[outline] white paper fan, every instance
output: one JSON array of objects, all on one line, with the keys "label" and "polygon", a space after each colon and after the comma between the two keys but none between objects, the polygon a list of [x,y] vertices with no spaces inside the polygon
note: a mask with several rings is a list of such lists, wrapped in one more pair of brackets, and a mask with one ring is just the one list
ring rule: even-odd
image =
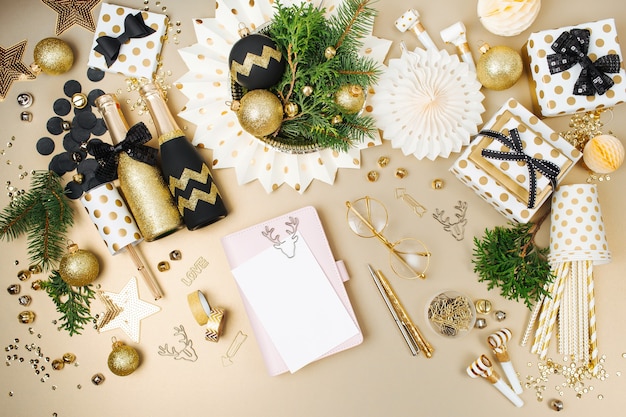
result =
[{"label": "white paper fan", "polygon": [[[274,12],[273,0],[259,0],[252,2],[241,0],[217,0],[215,18],[194,19],[193,25],[198,43],[178,50],[189,71],[176,81],[175,85],[189,100],[186,106],[177,114],[197,127],[192,141],[193,145],[213,149],[213,168],[235,168],[239,185],[258,180],[268,193],[285,183],[302,194],[314,179],[333,184],[338,168],[360,168],[360,149],[381,144],[380,137],[367,140],[345,153],[323,150],[302,154],[288,153],[276,150],[243,130],[240,126],[235,113],[230,110],[227,103],[232,100],[230,87],[228,57],[233,44],[240,39],[238,34],[239,24],[243,22],[249,29],[255,29],[270,20]],[[382,63],[391,45],[391,41],[369,36],[364,39],[364,46],[361,52]],[[324,1],[327,13],[332,13],[341,0]],[[301,2],[298,0],[283,0],[284,6]],[[371,104],[366,111],[371,111]]]},{"label": "white paper fan", "polygon": [[444,51],[425,50],[418,48],[413,52],[404,50],[400,58],[391,59],[376,88],[376,94],[372,97],[373,113],[379,127],[383,132],[383,138],[391,141],[392,147],[401,149],[405,155],[413,154],[417,159],[427,158],[433,160],[439,157],[447,157],[453,152],[459,152],[463,146],[469,144],[471,136],[477,134],[477,126],[482,122],[481,113],[485,110],[482,103],[484,97],[480,90],[481,86],[472,70],[455,55],[451,55]]}]

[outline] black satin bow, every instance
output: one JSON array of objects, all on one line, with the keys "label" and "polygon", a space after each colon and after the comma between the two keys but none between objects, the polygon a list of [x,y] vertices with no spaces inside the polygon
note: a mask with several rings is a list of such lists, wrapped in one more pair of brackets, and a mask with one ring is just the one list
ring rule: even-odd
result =
[{"label": "black satin bow", "polygon": [[547,56],[548,65],[551,74],[555,74],[566,70],[579,63],[582,67],[580,74],[574,86],[573,94],[578,95],[592,96],[596,94],[603,95],[614,85],[612,78],[605,73],[618,73],[620,70],[620,57],[616,54],[610,54],[600,57],[594,63],[587,55],[589,45],[590,31],[586,29],[571,29],[573,30],[563,32],[551,46],[556,53]]},{"label": "black satin bow", "polygon": [[124,32],[117,37],[105,36],[98,37],[96,41],[98,45],[93,49],[104,56],[107,66],[110,67],[117,59],[122,44],[133,38],[142,38],[150,35],[156,31],[145,24],[141,12],[134,15],[129,13],[125,18],[124,23]]},{"label": "black satin bow", "polygon": [[107,182],[114,180],[117,175],[118,156],[121,152],[125,152],[135,160],[156,166],[158,150],[148,146],[142,145],[151,139],[151,135],[148,129],[143,122],[140,122],[130,128],[124,140],[116,145],[112,145],[102,142],[89,142],[87,146],[88,151],[97,161],[99,165],[95,173],[96,176],[100,181]]},{"label": "black satin bow", "polygon": [[483,130],[478,134],[490,137],[498,141],[510,149],[510,152],[505,152],[488,149],[483,149],[481,153],[483,157],[501,160],[512,161],[522,161],[526,162],[529,173],[529,197],[527,207],[532,209],[535,205],[536,191],[536,171],[540,172],[549,180],[553,190],[556,190],[556,179],[560,172],[560,168],[555,163],[532,157],[524,153],[523,146],[518,130],[515,128],[509,131],[510,135],[508,137],[499,132],[491,130]]}]

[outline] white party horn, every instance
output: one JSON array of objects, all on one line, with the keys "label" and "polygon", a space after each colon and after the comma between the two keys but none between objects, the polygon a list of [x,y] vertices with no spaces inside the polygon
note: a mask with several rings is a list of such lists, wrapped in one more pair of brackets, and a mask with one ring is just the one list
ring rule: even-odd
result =
[{"label": "white party horn", "polygon": [[395,25],[398,30],[403,33],[409,31],[415,32],[419,40],[428,51],[430,49],[437,50],[436,46],[422,24],[419,19],[420,16],[417,10],[413,9],[409,9],[404,13],[395,21]]},{"label": "white party horn", "polygon": [[487,340],[502,368],[513,390],[517,394],[521,394],[523,390],[516,372],[509,357],[506,344],[512,337],[510,330],[506,328],[502,328],[502,329],[488,336]]},{"label": "white party horn", "polygon": [[440,31],[440,36],[444,42],[455,46],[462,60],[469,65],[470,69],[474,72],[476,71],[476,66],[467,41],[465,25],[460,21]]},{"label": "white party horn", "polygon": [[522,400],[499,376],[493,369],[491,362],[485,355],[482,355],[474,361],[471,365],[467,367],[467,372],[469,376],[473,378],[482,377],[486,379],[508,399],[517,407],[521,407],[524,404]]}]

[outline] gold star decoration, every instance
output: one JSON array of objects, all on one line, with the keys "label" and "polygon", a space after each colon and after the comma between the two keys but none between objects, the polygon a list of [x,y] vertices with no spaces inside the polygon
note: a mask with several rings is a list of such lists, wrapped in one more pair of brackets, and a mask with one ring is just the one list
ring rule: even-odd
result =
[{"label": "gold star decoration", "polygon": [[27,41],[24,40],[6,49],[0,46],[0,101],[3,101],[7,94],[9,89],[14,81],[31,80],[35,78],[35,74],[21,61],[24,53]]},{"label": "gold star decoration", "polygon": [[132,277],[120,293],[104,292],[98,296],[103,300],[107,311],[103,317],[103,321],[97,327],[99,332],[107,331],[118,328],[122,330],[137,344],[140,338],[140,324],[141,320],[160,311],[160,307],[146,302],[139,298],[136,278]]},{"label": "gold star decoration", "polygon": [[42,0],[43,3],[58,13],[56,24],[56,36],[58,36],[71,27],[76,24],[81,26],[94,33],[96,26],[91,12],[101,0]]}]

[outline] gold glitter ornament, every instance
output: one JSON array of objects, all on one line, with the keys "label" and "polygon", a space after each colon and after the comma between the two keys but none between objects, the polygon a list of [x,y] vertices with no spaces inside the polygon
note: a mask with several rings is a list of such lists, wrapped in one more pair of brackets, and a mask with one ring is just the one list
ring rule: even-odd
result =
[{"label": "gold glitter ornament", "polygon": [[70,70],[74,62],[74,56],[72,48],[67,43],[60,39],[51,37],[42,40],[37,43],[34,50],[34,60],[36,65],[45,73],[51,75],[60,75]]},{"label": "gold glitter ornament", "polygon": [[477,77],[479,81],[487,89],[499,91],[507,89],[511,87],[518,81],[522,74],[523,70],[523,65],[521,57],[519,53],[511,48],[506,46],[499,46],[491,47],[487,44],[483,44],[480,49],[482,54],[478,60],[477,65]]},{"label": "gold glitter ornament", "polygon": [[117,376],[127,376],[134,372],[139,367],[139,356],[137,351],[133,347],[125,345],[123,342],[118,341],[114,341],[112,347],[112,352],[109,354],[107,363],[110,371]]},{"label": "gold glitter ornament", "polygon": [[254,136],[263,137],[270,135],[279,129],[282,123],[283,113],[283,106],[277,96],[267,90],[260,89],[250,91],[243,96],[240,101],[240,106],[236,113],[240,124],[243,129]]},{"label": "gold glitter ornament", "polygon": [[332,46],[328,46],[325,50],[324,54],[326,59],[329,60],[335,57],[336,53],[337,53],[336,49]]},{"label": "gold glitter ornament", "polygon": [[363,89],[360,85],[353,84],[341,86],[335,94],[335,102],[346,114],[356,114],[362,110],[365,102],[365,94]]},{"label": "gold glitter ornament", "polygon": [[599,174],[608,174],[614,172],[623,164],[625,152],[624,147],[620,140],[610,135],[598,135],[588,141],[584,148],[583,155],[583,160],[586,166],[592,171]]},{"label": "gold glitter ornament", "polygon": [[99,262],[94,254],[86,250],[79,249],[78,245],[71,242],[68,246],[68,253],[62,257],[59,266],[59,273],[64,282],[71,286],[76,286],[78,287],[87,285],[91,283],[98,277],[100,270]]}]

